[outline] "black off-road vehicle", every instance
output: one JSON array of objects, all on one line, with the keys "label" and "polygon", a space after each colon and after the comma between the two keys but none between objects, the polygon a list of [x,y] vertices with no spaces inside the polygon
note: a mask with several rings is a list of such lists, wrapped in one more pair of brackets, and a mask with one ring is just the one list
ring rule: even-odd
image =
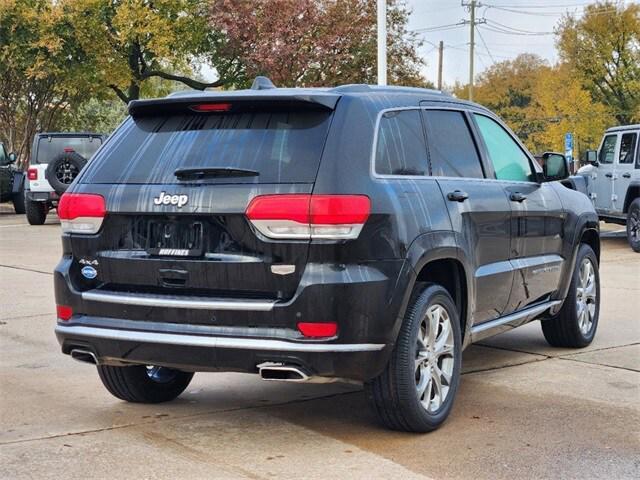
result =
[{"label": "black off-road vehicle", "polygon": [[0,202],[6,202],[11,201],[14,207],[15,213],[20,214],[25,213],[24,193],[24,171],[15,166],[16,158],[15,153],[8,153],[3,143],[0,142]]},{"label": "black off-road vehicle", "polygon": [[58,319],[56,333],[65,354],[97,365],[99,376],[112,395],[131,402],[163,402],[179,396],[197,371],[234,371],[259,373],[264,380],[302,381],[361,380],[381,421],[390,428],[422,432],[437,428],[449,414],[459,384],[462,350],[472,343],[534,320],[541,320],[544,337],[554,346],[583,347],[594,339],[599,316],[599,221],[589,198],[558,183],[569,174],[563,155],[549,156],[543,170],[515,136],[494,114],[482,107],[431,90],[353,85],[327,89],[275,89],[264,79],[247,91],[191,94],[130,103],[130,118],[112,135],[61,200],[58,213],[62,221],[63,256],[54,274]]}]

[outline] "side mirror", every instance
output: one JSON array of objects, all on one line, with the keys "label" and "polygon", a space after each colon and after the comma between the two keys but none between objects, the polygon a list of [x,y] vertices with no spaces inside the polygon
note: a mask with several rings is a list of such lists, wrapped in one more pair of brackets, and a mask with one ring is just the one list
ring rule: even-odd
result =
[{"label": "side mirror", "polygon": [[570,167],[567,158],[562,154],[551,152],[545,152],[542,156],[542,163],[544,175],[544,180],[546,182],[563,180],[569,177],[570,173]]},{"label": "side mirror", "polygon": [[11,164],[16,162],[17,158],[17,154],[14,152],[13,152],[8,155],[8,163]]},{"label": "side mirror", "polygon": [[583,163],[588,163],[598,168],[599,164],[597,157],[597,151],[593,150],[588,150],[584,152],[583,157]]}]

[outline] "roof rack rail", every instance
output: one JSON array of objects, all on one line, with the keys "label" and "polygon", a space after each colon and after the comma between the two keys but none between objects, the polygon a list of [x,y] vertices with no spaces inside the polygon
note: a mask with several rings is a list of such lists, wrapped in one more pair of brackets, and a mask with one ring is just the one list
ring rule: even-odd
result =
[{"label": "roof rack rail", "polygon": [[338,92],[347,92],[345,93],[354,92],[354,93],[361,92],[368,92],[372,90],[370,85],[364,84],[346,84],[348,85],[343,85],[332,88],[331,91]]},{"label": "roof rack rail", "polygon": [[252,83],[251,90],[260,90],[275,89],[276,87],[270,79],[264,76],[257,76]]}]

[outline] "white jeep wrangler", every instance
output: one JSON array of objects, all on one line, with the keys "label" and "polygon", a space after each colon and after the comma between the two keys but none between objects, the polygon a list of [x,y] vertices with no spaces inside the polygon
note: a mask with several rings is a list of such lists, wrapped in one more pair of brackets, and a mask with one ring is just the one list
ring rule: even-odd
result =
[{"label": "white jeep wrangler", "polygon": [[577,174],[585,179],[587,194],[592,200],[600,219],[606,222],[626,225],[628,241],[634,251],[640,252],[640,124],[610,128],[606,131],[597,151],[592,150],[585,152],[584,158],[588,164],[579,169]]},{"label": "white jeep wrangler", "polygon": [[94,133],[70,133],[51,132],[35,134],[25,187],[25,205],[28,222],[32,225],[42,225],[45,221],[49,210],[57,207],[58,200],[90,158],[106,139],[106,135]]}]

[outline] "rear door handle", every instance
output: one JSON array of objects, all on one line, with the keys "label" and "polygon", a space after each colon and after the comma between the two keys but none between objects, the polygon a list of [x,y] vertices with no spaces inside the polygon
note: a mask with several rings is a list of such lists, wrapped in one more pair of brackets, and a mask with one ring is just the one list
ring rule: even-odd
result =
[{"label": "rear door handle", "polygon": [[624,173],[622,176],[622,177],[627,178],[631,178],[631,174],[627,172],[628,173]]},{"label": "rear door handle", "polygon": [[459,190],[454,190],[456,191],[449,192],[447,195],[448,200],[453,201],[462,202],[468,199],[468,195],[466,192]]},{"label": "rear door handle", "polygon": [[510,199],[513,201],[520,202],[524,202],[522,201],[526,200],[527,196],[519,192],[514,192],[510,194]]},{"label": "rear door handle", "polygon": [[612,174],[611,173],[607,173],[606,172],[605,177],[610,178],[612,178]]}]

